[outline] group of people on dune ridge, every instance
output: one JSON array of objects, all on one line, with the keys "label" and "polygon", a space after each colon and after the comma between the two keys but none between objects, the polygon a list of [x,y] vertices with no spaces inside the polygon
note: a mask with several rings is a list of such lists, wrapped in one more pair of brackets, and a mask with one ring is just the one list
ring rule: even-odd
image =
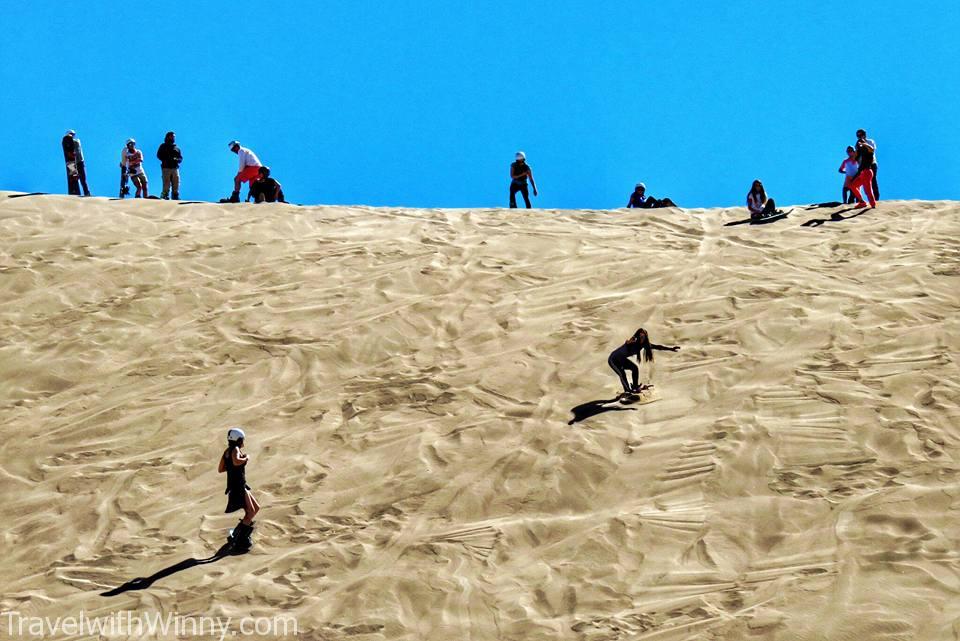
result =
[{"label": "group of people on dune ridge", "polygon": [[[855,144],[847,147],[847,155],[838,171],[845,176],[841,202],[862,208],[867,206],[859,189],[864,188],[870,206],[874,208],[879,197],[875,141],[867,137],[866,131],[861,129],[856,132],[857,140]],[[239,165],[230,197],[220,202],[239,202],[242,183],[248,183],[247,202],[286,202],[281,184],[272,176],[269,167],[264,166],[253,151],[233,140],[228,143],[229,149],[238,155]],[[121,176],[120,199],[129,194],[128,179],[136,188],[135,198],[148,198],[148,179],[143,165],[144,157],[131,137],[122,149],[120,162]],[[163,183],[161,198],[178,200],[180,196],[180,181],[179,168],[184,158],[175,141],[175,132],[167,133],[156,155],[161,164]],[[90,196],[81,144],[74,130],[69,130],[62,140],[69,194]],[[522,196],[526,208],[531,209],[530,188],[534,197],[539,194],[532,170],[523,151],[518,151],[510,167],[509,208],[517,208],[517,193]],[[780,214],[773,198],[769,198],[761,181],[757,179],[752,184],[745,200],[752,220],[761,219]],[[638,181],[625,207],[646,209],[678,206],[669,197],[655,198],[646,194],[646,185]]]}]

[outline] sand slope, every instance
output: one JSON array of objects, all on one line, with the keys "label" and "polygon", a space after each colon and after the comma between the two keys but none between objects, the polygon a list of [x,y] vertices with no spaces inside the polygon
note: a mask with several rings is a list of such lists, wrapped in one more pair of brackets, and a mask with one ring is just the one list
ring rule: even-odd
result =
[{"label": "sand slope", "polygon": [[[0,496],[4,509],[0,543],[0,609],[35,614],[129,609],[235,615],[295,614],[305,639],[555,640],[810,639],[960,639],[960,203],[884,202],[877,211],[795,210],[787,219],[763,226],[723,225],[746,217],[742,209],[590,212],[396,209],[188,204],[0,194]],[[255,551],[166,577],[147,589],[105,599],[98,592],[216,549],[237,518],[223,514],[225,478],[215,472],[226,429],[236,423],[249,430],[250,482],[264,506]],[[569,424],[571,408],[618,392],[605,356],[641,324],[657,342],[682,344],[679,354],[658,352],[653,377],[660,400]]]}]

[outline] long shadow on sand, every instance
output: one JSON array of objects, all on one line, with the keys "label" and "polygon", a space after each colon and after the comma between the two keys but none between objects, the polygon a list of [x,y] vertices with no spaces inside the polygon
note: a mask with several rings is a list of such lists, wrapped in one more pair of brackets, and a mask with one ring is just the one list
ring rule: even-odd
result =
[{"label": "long shadow on sand", "polygon": [[612,411],[636,411],[636,408],[627,408],[616,405],[608,405],[619,401],[619,396],[612,399],[604,400],[595,400],[577,406],[571,409],[574,416],[567,424],[572,425],[599,414]]},{"label": "long shadow on sand", "polygon": [[13,194],[6,197],[11,199],[16,198],[28,197],[33,196],[50,195],[44,192],[34,192],[30,193]]},{"label": "long shadow on sand", "polygon": [[148,577],[141,577],[135,578],[114,589],[100,593],[106,597],[115,596],[133,590],[140,590],[148,588],[157,580],[196,566],[215,562],[223,558],[237,554],[232,551],[230,543],[225,543],[213,556],[203,559],[189,558],[163,569]]},{"label": "long shadow on sand", "polygon": [[[871,208],[860,208],[859,210],[855,207],[850,207],[836,212],[835,212],[828,218],[816,219],[812,219],[802,223],[802,226],[809,227],[817,227],[829,222],[840,222],[853,219],[867,212]],[[842,215],[855,210],[857,213],[847,216]]]},{"label": "long shadow on sand", "polygon": [[765,225],[785,219],[793,210],[791,209],[783,212],[756,219],[750,218],[742,220],[725,223],[725,226],[734,226],[747,224],[754,225]]}]

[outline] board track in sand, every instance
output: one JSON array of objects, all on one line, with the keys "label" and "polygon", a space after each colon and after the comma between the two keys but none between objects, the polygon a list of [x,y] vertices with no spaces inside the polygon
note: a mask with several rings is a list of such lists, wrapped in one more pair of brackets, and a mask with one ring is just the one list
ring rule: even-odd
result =
[{"label": "board track in sand", "polygon": [[[960,203],[884,201],[875,211],[803,210],[770,225],[724,225],[745,218],[745,210],[523,211],[216,205],[0,194],[0,498],[4,507],[0,610],[40,616],[80,612],[95,616],[126,609],[185,615],[296,616],[304,639],[552,640],[837,639],[954,639],[960,628]],[[212,555],[237,519],[224,514],[224,478],[215,472],[228,425],[248,430],[249,480],[263,506],[253,551],[165,576],[147,589],[105,598],[100,593],[184,560]],[[600,413],[569,426],[571,408],[617,395],[618,385],[606,355],[641,325],[657,343],[682,345],[681,352],[655,354],[656,403]]]}]

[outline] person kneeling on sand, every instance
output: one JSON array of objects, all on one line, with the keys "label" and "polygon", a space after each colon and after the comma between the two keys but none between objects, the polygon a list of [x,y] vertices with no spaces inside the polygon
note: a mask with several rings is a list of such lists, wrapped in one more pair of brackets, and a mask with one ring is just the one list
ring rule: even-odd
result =
[{"label": "person kneeling on sand", "polygon": [[761,218],[775,214],[777,211],[775,202],[772,198],[768,199],[763,186],[760,180],[755,180],[752,185],[751,189],[747,195],[747,205],[751,219],[756,219]]},{"label": "person kneeling on sand", "polygon": [[[640,386],[639,381],[639,368],[628,359],[634,355],[639,362],[641,358],[647,362],[653,362],[653,350],[671,351],[675,352],[680,350],[679,346],[665,346],[652,344],[646,329],[640,328],[626,342],[611,353],[608,358],[608,364],[618,376],[624,391],[620,396],[621,401],[651,385]],[[632,385],[628,385],[625,370],[630,370],[632,378]]]},{"label": "person kneeling on sand", "polygon": [[[228,145],[231,150],[239,156],[239,169],[234,180],[234,190],[228,202],[239,202],[239,195],[242,182],[247,182],[251,187],[255,180],[259,177],[259,169],[262,164],[252,150],[242,147],[238,140],[232,140]],[[250,197],[248,192],[247,200],[249,203]]]},{"label": "person kneeling on sand", "polygon": [[675,203],[669,198],[658,199],[645,195],[645,184],[641,182],[636,184],[634,192],[631,195],[627,205],[628,208],[647,208],[676,207]]},{"label": "person kneeling on sand", "polygon": [[275,179],[270,176],[270,168],[262,165],[259,169],[259,178],[250,186],[250,194],[255,203],[271,202],[286,202],[282,189],[282,185]]},{"label": "person kneeling on sand", "polygon": [[143,162],[143,156],[142,151],[136,148],[136,142],[132,137],[126,141],[126,147],[122,150],[121,163],[121,168],[126,170],[126,174],[133,183],[136,188],[135,198],[148,198],[148,179],[142,164]]},{"label": "person kneeling on sand", "polygon": [[227,488],[228,502],[225,513],[230,513],[240,509],[244,509],[244,517],[237,525],[228,539],[235,551],[246,552],[252,545],[251,537],[254,527],[254,518],[261,508],[246,483],[245,471],[249,458],[242,450],[244,444],[245,434],[243,430],[235,427],[228,430],[227,439],[227,447],[220,458],[218,473],[227,473]]}]

